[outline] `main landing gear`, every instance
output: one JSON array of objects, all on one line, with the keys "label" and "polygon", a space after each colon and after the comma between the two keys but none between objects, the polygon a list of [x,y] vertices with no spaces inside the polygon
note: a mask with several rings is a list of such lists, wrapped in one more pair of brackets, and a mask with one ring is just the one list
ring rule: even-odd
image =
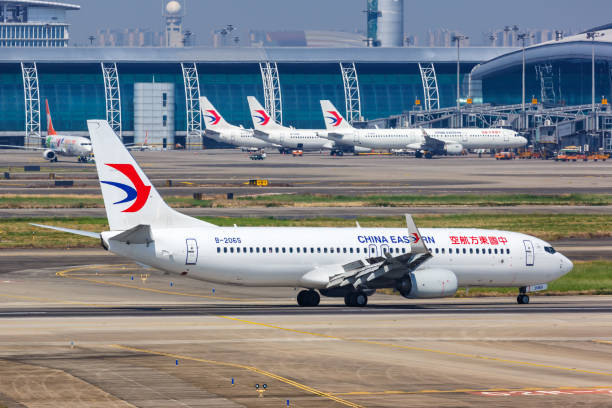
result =
[{"label": "main landing gear", "polygon": [[318,306],[320,302],[320,295],[314,290],[303,290],[298,293],[297,300],[298,305],[302,307],[307,307]]},{"label": "main landing gear", "polygon": [[529,297],[526,293],[526,287],[522,287],[520,288],[519,289],[519,294],[517,297],[517,303],[520,304],[528,304],[529,302]]},{"label": "main landing gear", "polygon": [[345,304],[346,306],[357,307],[364,307],[366,306],[368,301],[368,297],[365,293],[361,292],[351,292],[346,294],[344,298]]}]

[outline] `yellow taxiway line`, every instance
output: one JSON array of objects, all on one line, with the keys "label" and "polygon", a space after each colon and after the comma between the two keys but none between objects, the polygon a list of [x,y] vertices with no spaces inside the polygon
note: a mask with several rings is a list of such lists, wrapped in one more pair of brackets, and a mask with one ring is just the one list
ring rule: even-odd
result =
[{"label": "yellow taxiway line", "polygon": [[355,408],[362,408],[362,406],[351,402],[331,394],[316,389],[287,378],[281,376],[268,371],[262,370],[256,367],[234,363],[211,360],[157,351],[114,344],[109,347],[148,354],[168,357],[179,360],[185,360],[220,366],[231,367],[242,369],[263,375],[312,394],[332,400],[343,405]]},{"label": "yellow taxiway line", "polygon": [[303,331],[242,319],[226,316],[217,316],[222,318],[235,321],[246,324],[254,325],[286,331],[313,336],[321,337],[354,343],[375,345],[383,347],[407,350],[431,353],[442,355],[478,360],[492,361],[512,365],[528,366],[542,368],[546,368],[587,374],[607,376],[612,376],[612,373],[599,371],[587,370],[540,363],[480,355],[446,351],[429,348],[401,345],[390,343],[333,336],[314,332]]},{"label": "yellow taxiway line", "polygon": [[[111,282],[103,280],[83,277],[83,274],[73,275],[69,273],[79,271],[86,269],[101,268],[108,268],[109,265],[94,265],[92,266],[75,267],[56,272],[56,275],[60,277],[91,282],[94,283],[133,289],[150,292],[164,294],[177,296],[201,298],[231,301],[244,301],[245,299],[232,298],[228,297],[204,295],[189,293],[163,290],[159,289],[139,287],[139,286],[115,282]],[[125,265],[110,265],[112,267],[125,267]],[[99,275],[93,274],[89,276],[101,276]]]}]

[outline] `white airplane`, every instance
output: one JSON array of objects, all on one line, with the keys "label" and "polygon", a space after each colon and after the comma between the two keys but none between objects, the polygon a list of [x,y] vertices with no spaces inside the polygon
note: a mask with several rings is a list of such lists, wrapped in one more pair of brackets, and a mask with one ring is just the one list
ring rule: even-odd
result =
[{"label": "white airplane", "polygon": [[140,145],[132,143],[126,144],[124,145],[131,151],[135,150],[140,151],[149,151],[154,150],[154,146],[148,145],[148,132],[145,132],[145,135],[144,142]]},{"label": "white airplane", "polygon": [[351,143],[355,145],[375,149],[407,149],[414,150],[416,157],[432,158],[435,154],[459,154],[465,149],[508,149],[522,147],[527,144],[527,140],[512,130],[499,128],[479,129],[475,128],[451,129],[357,129],[349,124],[329,100],[320,101],[328,133],[322,136],[334,141],[344,143]]},{"label": "white airplane", "polygon": [[215,283],[256,286],[305,288],[296,296],[299,306],[317,306],[321,296],[343,297],[348,306],[365,306],[369,297],[379,288],[396,288],[405,298],[433,298],[453,296],[459,286],[519,287],[518,303],[529,303],[528,291],[541,289],[544,284],[570,272],[573,263],[546,242],[526,234],[497,230],[446,228],[417,229],[411,217],[406,215],[406,228],[357,228],[221,227],[179,213],[168,206],[105,120],[88,120],[88,126],[96,159],[96,165],[110,230],[99,233],[35,224],[40,227],[101,239],[102,246],[109,251],[161,270]]},{"label": "white airplane", "polygon": [[[53,127],[52,120],[49,108],[48,102],[45,98],[45,103],[47,119],[47,137],[41,139],[44,139],[46,147],[34,147],[11,145],[0,145],[0,147],[8,147],[29,150],[42,150],[44,158],[50,162],[58,162],[58,156],[78,157],[78,162],[88,163],[92,151],[90,139],[85,137],[62,135],[58,134]],[[39,137],[37,136],[29,136],[32,137]]]},{"label": "white airplane", "polygon": [[307,129],[296,129],[283,126],[276,122],[253,96],[248,96],[247,98],[255,130],[254,136],[266,141],[280,145],[284,148],[282,152],[288,152],[294,149],[303,150],[319,150],[323,149],[330,150],[330,154],[341,156],[346,152],[369,152],[371,149],[329,140],[321,137],[322,134],[327,133],[323,130]]},{"label": "white airplane", "polygon": [[260,149],[268,147],[278,147],[280,146],[260,139],[253,136],[253,130],[229,124],[208,99],[207,97],[200,97],[200,106],[205,125],[205,135],[217,141],[231,144],[243,148],[249,149],[253,148]]}]

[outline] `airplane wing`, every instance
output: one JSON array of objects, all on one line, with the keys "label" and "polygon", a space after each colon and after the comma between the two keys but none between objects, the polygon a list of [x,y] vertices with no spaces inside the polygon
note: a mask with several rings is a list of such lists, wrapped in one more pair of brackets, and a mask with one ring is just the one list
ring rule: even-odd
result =
[{"label": "airplane wing", "polygon": [[[355,288],[364,287],[376,280],[385,280],[394,281],[407,275],[432,257],[410,215],[406,215],[406,219],[409,235],[413,240],[410,246],[411,252],[393,257],[388,252],[380,257],[361,259],[342,265],[337,265],[331,268],[322,268],[318,270],[314,270],[305,275],[308,280],[319,281],[316,283],[325,283],[325,289],[331,289],[345,287],[350,285]],[[324,275],[328,271],[335,271],[340,273]]]},{"label": "airplane wing", "polygon": [[43,147],[30,147],[14,145],[0,145],[0,147],[12,148],[26,150],[53,150],[55,149],[50,149]]},{"label": "airplane wing", "polygon": [[346,135],[342,133],[332,132],[326,132],[325,136],[318,135],[320,137],[326,138],[334,140],[341,139]]},{"label": "airplane wing", "polygon": [[30,225],[43,228],[74,234],[98,239],[100,238],[100,234],[98,233],[87,231],[71,229],[54,226],[44,225],[40,224],[30,223]]}]

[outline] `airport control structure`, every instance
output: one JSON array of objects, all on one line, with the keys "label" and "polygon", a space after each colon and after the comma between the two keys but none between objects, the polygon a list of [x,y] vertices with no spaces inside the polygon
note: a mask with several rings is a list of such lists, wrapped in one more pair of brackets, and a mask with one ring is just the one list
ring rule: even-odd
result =
[{"label": "airport control structure", "polygon": [[[350,122],[358,126],[385,125],[395,127],[476,127],[505,126],[522,132],[536,142],[563,145],[572,143],[612,149],[612,110],[606,102],[612,93],[612,25],[598,27],[581,34],[522,48],[486,47],[356,47],[352,48],[262,47],[161,47],[139,48],[67,46],[68,32],[65,13],[80,8],[71,4],[31,0],[0,1],[2,42],[32,36],[31,43],[4,47],[0,56],[0,144],[24,144],[39,143],[32,136],[46,135],[46,121],[40,109],[46,98],[52,108],[55,128],[68,134],[87,135],[86,119],[106,119],[126,143],[145,143],[171,148],[178,143],[189,148],[216,147],[218,143],[202,136],[204,125],[199,105],[199,96],[207,96],[231,124],[253,127],[245,97],[252,95],[258,98],[273,117],[283,124],[297,128],[325,128],[318,101],[328,99],[341,109]],[[522,98],[523,55],[525,59],[525,105]],[[595,90],[591,89],[593,55],[595,63]],[[56,43],[55,25],[66,41]],[[457,91],[457,57],[459,51],[459,95]]]}]

